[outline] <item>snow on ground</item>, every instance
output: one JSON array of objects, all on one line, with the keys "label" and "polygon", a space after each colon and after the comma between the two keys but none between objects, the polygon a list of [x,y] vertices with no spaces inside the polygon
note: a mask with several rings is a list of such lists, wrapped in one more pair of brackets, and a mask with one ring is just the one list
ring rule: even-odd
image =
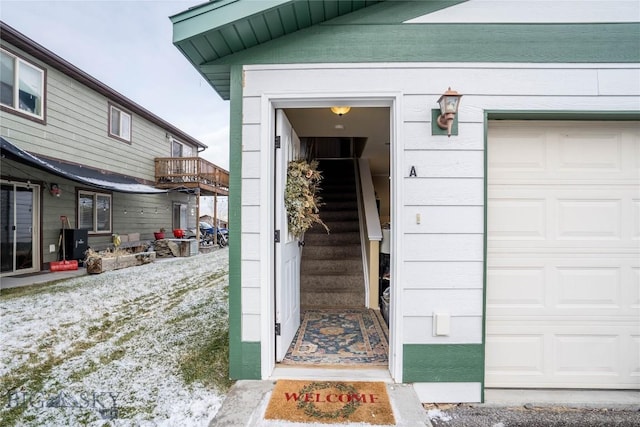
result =
[{"label": "snow on ground", "polygon": [[6,295],[0,298],[0,382],[3,401],[0,407],[0,418],[20,412],[17,425],[48,426],[105,425],[128,426],[207,426],[221,405],[223,397],[220,392],[197,383],[188,385],[182,379],[179,360],[217,325],[227,322],[228,248],[192,257],[161,260],[146,265],[65,280],[23,296]]}]

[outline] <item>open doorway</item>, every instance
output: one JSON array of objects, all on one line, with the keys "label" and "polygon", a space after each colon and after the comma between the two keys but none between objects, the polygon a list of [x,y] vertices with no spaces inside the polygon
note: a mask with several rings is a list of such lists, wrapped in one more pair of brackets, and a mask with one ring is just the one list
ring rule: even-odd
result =
[{"label": "open doorway", "polygon": [[[372,184],[376,219],[380,225],[389,226],[391,219],[389,178],[390,174],[390,107],[357,107],[342,115],[332,114],[329,108],[296,108],[281,110],[290,124],[294,135],[299,141],[298,156],[308,160],[316,160],[323,175],[320,216],[330,229],[329,235],[321,226],[315,226],[306,233],[300,245],[299,294],[300,324],[285,355],[279,354],[276,358],[281,364],[299,367],[314,366],[348,365],[367,368],[388,366],[388,311],[382,316],[380,296],[389,280],[380,267],[380,253],[371,254],[362,243],[367,239],[360,179],[360,161],[367,160],[369,179]],[[290,307],[296,305],[284,297],[284,304]],[[276,316],[282,307],[276,307]]]}]

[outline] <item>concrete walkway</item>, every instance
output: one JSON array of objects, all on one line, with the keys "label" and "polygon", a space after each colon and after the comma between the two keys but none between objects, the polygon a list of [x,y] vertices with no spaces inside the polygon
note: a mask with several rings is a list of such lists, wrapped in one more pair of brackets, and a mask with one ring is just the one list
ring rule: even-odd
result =
[{"label": "concrete walkway", "polygon": [[[319,423],[314,424],[306,423],[297,423],[268,420],[263,419],[272,391],[276,381],[243,380],[237,382],[229,392],[222,406],[210,424],[210,427],[317,427],[339,426],[343,427],[372,426],[364,423],[333,424]],[[411,385],[386,383],[387,389],[396,421],[396,426],[403,427],[410,427],[431,426],[426,413],[419,401]]]}]

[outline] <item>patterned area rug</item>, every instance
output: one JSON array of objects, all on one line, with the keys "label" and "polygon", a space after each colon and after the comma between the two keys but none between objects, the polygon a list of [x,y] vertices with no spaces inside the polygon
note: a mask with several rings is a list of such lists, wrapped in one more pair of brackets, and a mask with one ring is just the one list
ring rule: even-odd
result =
[{"label": "patterned area rug", "polygon": [[316,309],[302,311],[302,323],[282,363],[286,364],[309,365],[349,365],[384,366],[388,366],[388,330],[386,324],[378,311],[366,309]]}]

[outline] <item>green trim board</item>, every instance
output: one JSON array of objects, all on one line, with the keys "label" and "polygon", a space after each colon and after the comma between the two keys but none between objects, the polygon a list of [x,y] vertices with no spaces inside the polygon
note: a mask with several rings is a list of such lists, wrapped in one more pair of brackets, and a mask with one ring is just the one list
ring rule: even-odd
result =
[{"label": "green trim board", "polygon": [[260,342],[240,342],[239,355],[233,359],[231,353],[229,362],[230,366],[230,378],[235,380],[246,379],[250,379],[257,380],[261,379],[261,346]]},{"label": "green trim board", "polygon": [[230,375],[232,379],[260,379],[260,343],[252,343],[242,342],[242,316],[241,235],[242,212],[241,207],[242,181],[242,102],[243,98],[242,77],[242,66],[234,66],[231,71],[230,86],[232,97],[230,104],[230,160],[229,211],[230,226],[229,263],[229,305]]},{"label": "green trim board", "polygon": [[[206,65],[242,63],[246,64],[321,63],[402,62],[461,62],[572,63],[632,63],[640,61],[640,52],[637,47],[637,35],[640,31],[640,24],[623,23],[619,24],[577,24],[571,25],[549,24],[438,24],[362,25],[318,25],[299,31],[294,35],[279,38],[220,59],[203,63],[203,71]],[[452,34],[445,38],[441,37],[443,33]]]},{"label": "green trim board", "polygon": [[636,121],[640,120],[640,110],[634,111],[627,110],[619,111],[579,111],[563,110],[559,111],[539,110],[513,110],[509,111],[497,110],[485,110],[485,150],[487,146],[486,145],[488,120],[534,120],[557,121]]},{"label": "green trim board", "polygon": [[484,344],[404,344],[403,349],[403,381],[407,383],[418,382],[480,382],[484,390]]}]

